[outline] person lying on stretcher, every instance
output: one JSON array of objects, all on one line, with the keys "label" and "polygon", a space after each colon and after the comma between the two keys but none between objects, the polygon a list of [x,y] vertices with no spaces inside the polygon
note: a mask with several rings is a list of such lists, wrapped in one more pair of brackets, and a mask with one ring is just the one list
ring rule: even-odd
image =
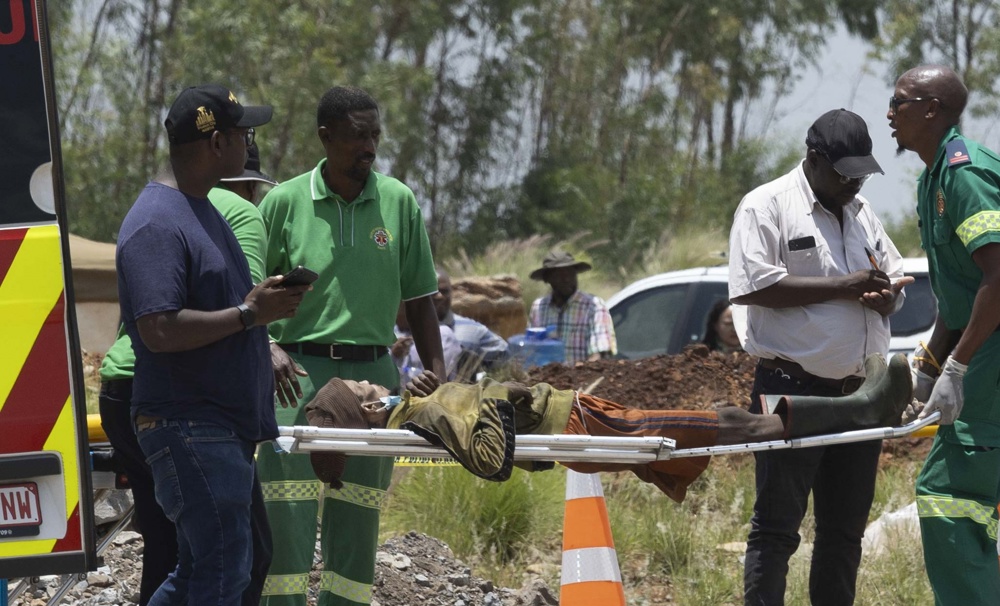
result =
[{"label": "person lying on stretcher", "polygon": [[[449,452],[465,469],[486,480],[503,481],[509,478],[514,461],[515,434],[564,434],[623,437],[657,436],[674,440],[678,449],[778,440],[897,425],[912,396],[911,374],[905,356],[898,354],[887,363],[881,355],[869,356],[865,362],[865,383],[854,394],[837,398],[806,396],[765,396],[764,409],[772,414],[754,415],[735,405],[713,411],[673,410],[641,410],[572,390],[558,390],[543,382],[530,387],[516,382],[499,383],[487,377],[476,384],[442,383],[428,370],[409,382],[400,398],[389,398],[389,391],[381,386],[333,378],[322,388],[304,410],[312,426],[348,429],[407,429]],[[563,465],[581,473],[627,470],[651,483],[677,502],[682,501],[690,484],[705,470],[711,457],[705,456],[633,464],[568,462]],[[309,455],[318,477],[338,489],[347,455],[331,452],[314,452]]]}]

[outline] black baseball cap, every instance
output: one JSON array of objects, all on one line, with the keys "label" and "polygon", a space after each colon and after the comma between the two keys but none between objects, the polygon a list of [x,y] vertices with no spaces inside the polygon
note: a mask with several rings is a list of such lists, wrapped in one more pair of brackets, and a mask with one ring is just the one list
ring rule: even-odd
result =
[{"label": "black baseball cap", "polygon": [[234,128],[247,128],[259,126],[269,122],[273,112],[272,106],[243,106],[229,89],[218,85],[210,84],[187,88],[180,93],[172,105],[164,122],[170,144],[182,144],[209,138],[214,131],[223,131]]},{"label": "black baseball cap", "polygon": [[278,182],[268,175],[260,171],[261,166],[259,149],[256,142],[247,147],[247,160],[242,174],[236,177],[220,179],[220,181],[227,182],[250,181],[257,181],[273,185],[278,185]]},{"label": "black baseball cap", "polygon": [[837,172],[843,176],[851,178],[860,178],[876,172],[885,174],[872,155],[872,141],[865,122],[859,115],[845,109],[839,109],[827,112],[814,122],[808,131],[806,141],[807,147],[815,150],[829,160]]}]

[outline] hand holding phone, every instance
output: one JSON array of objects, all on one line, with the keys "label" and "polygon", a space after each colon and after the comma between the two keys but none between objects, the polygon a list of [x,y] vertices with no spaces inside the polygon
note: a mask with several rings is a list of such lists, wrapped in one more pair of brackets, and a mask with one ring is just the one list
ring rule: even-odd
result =
[{"label": "hand holding phone", "polygon": [[312,283],[318,278],[318,274],[300,265],[290,271],[284,275],[278,286],[295,286],[308,285]]}]

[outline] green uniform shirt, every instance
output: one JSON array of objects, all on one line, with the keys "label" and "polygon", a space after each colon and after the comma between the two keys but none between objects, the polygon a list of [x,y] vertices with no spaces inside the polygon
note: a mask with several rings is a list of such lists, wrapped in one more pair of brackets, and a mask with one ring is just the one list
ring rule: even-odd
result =
[{"label": "green uniform shirt", "polygon": [[[950,330],[964,329],[969,323],[974,301],[982,280],[982,273],[972,259],[972,253],[985,244],[1000,241],[1000,158],[992,151],[964,137],[953,127],[942,139],[932,167],[923,171],[918,181],[918,209],[922,246],[927,253],[930,279],[938,302],[939,314]],[[964,407],[959,418],[952,427],[942,427],[939,432],[944,438],[970,445],[983,444],[1000,445],[1000,403],[996,378],[1000,360],[996,355],[1000,348],[1000,333],[994,333],[972,359],[964,383]]]},{"label": "green uniform shirt", "polygon": [[[231,227],[249,264],[250,273],[254,283],[258,283],[265,277],[264,264],[267,248],[267,234],[259,211],[253,203],[228,190],[216,187],[209,191],[208,198]],[[116,340],[104,357],[100,371],[102,381],[133,378],[134,372],[135,355],[129,338],[121,326]]]},{"label": "green uniform shirt", "polygon": [[347,201],[329,190],[322,176],[325,158],[311,171],[284,182],[266,195],[260,207],[269,235],[266,269],[269,275],[283,274],[300,264],[320,274],[311,291],[306,294],[294,317],[269,324],[270,335],[280,343],[312,342],[363,345],[391,345],[395,340],[393,329],[399,302],[430,295],[437,291],[437,279],[426,231],[420,209],[411,190],[398,180],[372,171],[361,194],[354,201]]}]

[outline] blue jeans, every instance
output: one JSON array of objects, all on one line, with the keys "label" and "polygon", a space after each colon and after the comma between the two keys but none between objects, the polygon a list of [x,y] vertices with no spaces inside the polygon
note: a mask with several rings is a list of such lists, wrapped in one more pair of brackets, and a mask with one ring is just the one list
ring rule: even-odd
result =
[{"label": "blue jeans", "polygon": [[[816,533],[810,569],[809,592],[812,606],[848,606],[854,603],[857,572],[861,558],[861,543],[873,499],[881,440],[846,444],[756,453],[756,498],[747,547],[744,576],[744,606],[783,606],[789,558],[800,544],[799,528],[806,512],[810,491],[813,495]],[[842,396],[842,392],[757,366],[750,412],[761,414],[759,394]]]},{"label": "blue jeans", "polygon": [[240,604],[242,591],[249,584],[252,552],[250,514],[254,476],[253,458],[254,444],[239,437],[230,429],[212,423],[174,420],[158,422],[155,427],[138,431],[137,438],[152,471],[156,500],[177,529],[178,553],[177,567],[156,591],[149,602],[151,606],[180,606],[190,604],[209,606],[236,606]]},{"label": "blue jeans", "polygon": [[[137,526],[143,539],[142,570],[138,606],[147,606],[152,595],[177,565],[177,541],[174,523],[165,516],[155,497],[152,473],[136,437],[130,414],[132,387],[132,379],[102,380],[99,401],[101,423],[115,454],[115,460],[123,467],[133,498]],[[263,585],[273,556],[273,546],[261,488],[255,465],[255,474],[251,507],[252,547],[252,565],[250,582],[243,594],[241,606],[259,606]]]}]

